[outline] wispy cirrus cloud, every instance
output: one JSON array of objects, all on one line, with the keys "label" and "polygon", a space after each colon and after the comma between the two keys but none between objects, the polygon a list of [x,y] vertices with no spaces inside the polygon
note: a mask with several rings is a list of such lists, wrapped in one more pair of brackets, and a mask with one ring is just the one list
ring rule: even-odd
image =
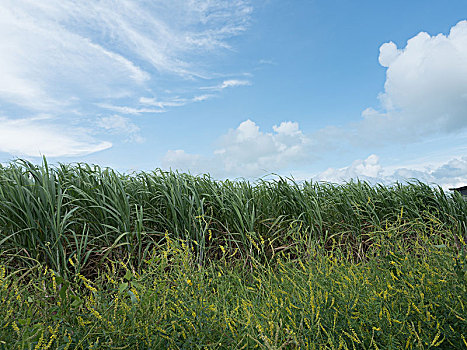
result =
[{"label": "wispy cirrus cloud", "polygon": [[[79,124],[83,115],[89,118],[111,112],[132,115],[158,113],[158,109],[148,107],[141,98],[148,95],[161,96],[168,101],[160,109],[178,106],[188,103],[205,100],[206,96],[195,96],[198,89],[208,81],[216,82],[218,72],[213,72],[211,67],[216,53],[229,48],[229,38],[240,34],[247,29],[252,10],[248,1],[240,0],[230,2],[211,0],[137,1],[123,0],[116,3],[110,0],[98,1],[46,0],[37,2],[25,0],[5,0],[0,3],[0,85],[0,100],[5,114],[11,120],[27,115],[32,116],[46,112],[53,116],[57,127],[73,120],[73,124]],[[188,81],[190,87],[178,103],[173,101],[180,93],[166,93],[168,86],[173,87]],[[95,137],[105,138],[109,130],[102,128],[90,131]],[[2,148],[0,151],[10,152],[11,148]],[[43,138],[34,138],[38,142]]]},{"label": "wispy cirrus cloud", "polygon": [[162,109],[146,108],[138,108],[126,106],[121,106],[113,105],[105,103],[99,103],[96,105],[104,109],[113,111],[124,114],[137,115],[148,113],[162,113],[166,110]]},{"label": "wispy cirrus cloud", "polygon": [[223,90],[227,88],[243,86],[247,86],[251,85],[251,82],[247,80],[243,80],[232,79],[228,80],[223,80],[220,84],[213,86],[202,87],[199,89],[206,90],[210,90],[219,91]]},{"label": "wispy cirrus cloud", "polygon": [[[140,104],[146,106],[158,107],[159,109],[154,110],[149,108],[135,109],[127,111],[127,107],[119,108],[121,113],[130,114],[150,113],[151,112],[159,113],[167,111],[168,108],[175,107],[180,107],[192,103],[205,101],[212,98],[216,97],[216,95],[211,93],[211,94],[194,95],[193,97],[181,97],[177,96],[170,99],[160,100],[156,98],[148,97],[141,97],[139,100]],[[108,106],[112,108],[115,108],[115,106]]]},{"label": "wispy cirrus cloud", "polygon": [[5,1],[0,4],[0,51],[0,72],[5,78],[0,81],[0,100],[34,111],[57,111],[72,105],[74,101],[91,98],[116,97],[128,94],[128,87],[141,84],[150,77],[147,73],[128,59],[94,42],[90,37],[84,36],[66,28],[54,18],[34,6],[34,3],[18,1],[13,2]]}]

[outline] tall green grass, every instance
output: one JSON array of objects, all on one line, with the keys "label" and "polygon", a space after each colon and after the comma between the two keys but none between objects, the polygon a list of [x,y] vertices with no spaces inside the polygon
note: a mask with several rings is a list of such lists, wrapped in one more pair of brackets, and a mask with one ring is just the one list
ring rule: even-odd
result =
[{"label": "tall green grass", "polygon": [[406,184],[382,185],[372,186],[366,182],[354,181],[341,185],[308,181],[298,183],[292,179],[278,177],[269,181],[216,181],[207,175],[197,176],[181,173],[160,171],[121,174],[111,169],[84,164],[49,166],[44,158],[43,165],[35,165],[22,159],[0,167],[0,251],[3,258],[19,266],[32,266],[40,261],[65,277],[71,270],[69,258],[76,260],[79,271],[90,275],[109,258],[127,257],[131,266],[140,267],[152,249],[158,246],[166,233],[173,238],[183,239],[194,253],[198,264],[222,254],[222,249],[227,249],[245,258],[269,259],[281,251],[297,252],[297,244],[304,255],[313,242],[320,242],[330,249],[340,247],[351,250],[355,259],[364,259],[375,232],[383,231],[394,223],[418,225],[434,222],[454,237],[465,237],[467,230],[467,201],[457,193],[449,194],[439,188],[416,181]]}]

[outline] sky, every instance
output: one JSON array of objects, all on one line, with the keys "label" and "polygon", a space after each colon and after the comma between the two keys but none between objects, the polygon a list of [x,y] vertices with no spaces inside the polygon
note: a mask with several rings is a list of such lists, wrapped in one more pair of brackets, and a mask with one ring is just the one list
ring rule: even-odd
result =
[{"label": "sky", "polygon": [[216,179],[239,178],[256,179],[271,173],[303,180],[342,182],[357,178],[373,182],[391,183],[414,178],[447,187],[467,185],[467,2],[463,0],[438,1],[432,0],[390,1],[356,0],[196,0],[146,1],[1,0],[0,5],[0,163],[5,164],[20,157],[40,164],[43,155],[51,163],[83,162],[108,166],[122,172],[149,171],[157,168],[187,171],[193,174],[209,173]]}]

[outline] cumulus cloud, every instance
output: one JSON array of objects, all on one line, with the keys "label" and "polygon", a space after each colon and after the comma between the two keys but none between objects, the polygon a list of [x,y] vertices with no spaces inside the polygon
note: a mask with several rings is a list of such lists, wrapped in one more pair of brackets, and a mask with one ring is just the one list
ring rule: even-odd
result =
[{"label": "cumulus cloud", "polygon": [[423,31],[407,41],[405,47],[398,48],[394,42],[385,43],[380,46],[379,63],[387,69],[384,90],[378,97],[380,104],[378,108],[368,107],[361,114],[361,118],[342,127],[330,126],[319,130],[308,136],[317,145],[321,145],[320,153],[331,150],[335,151],[353,147],[389,147],[393,144],[409,144],[436,137],[448,137],[465,133],[467,129],[467,21],[460,21],[446,34],[431,35]]},{"label": "cumulus cloud", "polygon": [[251,177],[278,170],[307,158],[310,140],[301,132],[298,123],[287,121],[273,127],[273,132],[263,132],[256,123],[248,119],[240,124],[237,128],[229,131],[220,138],[219,146],[209,158],[194,154],[189,154],[181,150],[168,152],[163,159],[163,165],[167,168],[175,168],[197,172],[210,172],[219,177],[232,176],[242,176]]},{"label": "cumulus cloud", "polygon": [[432,134],[455,132],[467,127],[467,21],[462,21],[452,27],[448,35],[440,34],[432,36],[427,33],[422,32],[409,40],[404,48],[399,48],[392,42],[383,44],[380,48],[379,63],[387,68],[384,92],[380,94],[381,109],[368,108],[362,113],[363,119],[356,127],[356,133],[378,140],[384,140],[393,139],[411,141],[420,137]]},{"label": "cumulus cloud", "polygon": [[54,123],[47,117],[23,119],[10,119],[0,117],[0,151],[5,152],[17,157],[24,156],[38,157],[43,156],[55,157],[64,156],[80,156],[104,150],[113,146],[110,142],[97,141],[88,136],[88,131],[81,129],[74,130],[73,132],[65,131]]},{"label": "cumulus cloud", "polygon": [[252,176],[257,175],[261,172],[267,172],[282,168],[287,165],[298,161],[302,159],[306,156],[305,148],[309,141],[299,129],[298,123],[290,122],[283,122],[278,126],[273,127],[274,132],[270,133],[260,131],[259,126],[251,120],[246,120],[239,125],[237,129],[231,130],[221,138],[221,146],[215,153],[222,157],[224,168],[227,173],[242,173],[248,176]]},{"label": "cumulus cloud", "polygon": [[387,42],[389,43],[384,43],[380,48],[379,63],[384,67],[389,67],[397,58],[400,54],[401,53],[398,49],[395,43],[391,42]]},{"label": "cumulus cloud", "polygon": [[351,165],[338,169],[330,168],[314,176],[311,176],[314,180],[340,183],[354,179],[359,179],[368,181],[371,183],[376,183],[391,184],[397,181],[403,182],[415,179],[428,183],[438,184],[446,189],[461,186],[467,184],[467,156],[454,158],[441,165],[435,166],[427,164],[425,167],[406,167],[386,169],[380,164],[378,155],[373,154],[363,160],[355,160]]}]

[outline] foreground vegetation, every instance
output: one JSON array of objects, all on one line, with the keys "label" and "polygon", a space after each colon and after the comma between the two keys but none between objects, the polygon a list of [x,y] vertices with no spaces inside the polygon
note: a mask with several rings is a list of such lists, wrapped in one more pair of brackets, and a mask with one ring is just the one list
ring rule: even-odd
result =
[{"label": "foreground vegetation", "polygon": [[6,348],[65,349],[242,349],[258,348],[263,349],[295,348],[312,349],[427,349],[431,348],[454,349],[465,348],[467,331],[466,304],[465,256],[458,256],[455,247],[434,243],[414,227],[405,227],[420,237],[409,247],[400,237],[407,233],[399,227],[393,227],[381,234],[367,253],[369,258],[358,263],[338,249],[327,253],[318,247],[311,247],[303,259],[279,252],[268,265],[252,259],[247,263],[226,254],[215,262],[200,267],[185,243],[169,240],[144,263],[140,272],[133,271],[125,262],[110,263],[93,282],[78,273],[65,280],[55,272],[43,266],[25,270],[3,272],[1,276],[0,341]]},{"label": "foreground vegetation", "polygon": [[0,349],[126,349],[191,348],[234,349],[325,348],[334,349],[467,348],[466,232],[467,224],[467,202],[458,194],[451,195],[422,183],[373,187],[363,181],[337,185],[279,179],[254,183],[243,181],[214,181],[210,178],[160,171],[127,175],[87,165],[35,166],[22,160],[0,169]]}]

